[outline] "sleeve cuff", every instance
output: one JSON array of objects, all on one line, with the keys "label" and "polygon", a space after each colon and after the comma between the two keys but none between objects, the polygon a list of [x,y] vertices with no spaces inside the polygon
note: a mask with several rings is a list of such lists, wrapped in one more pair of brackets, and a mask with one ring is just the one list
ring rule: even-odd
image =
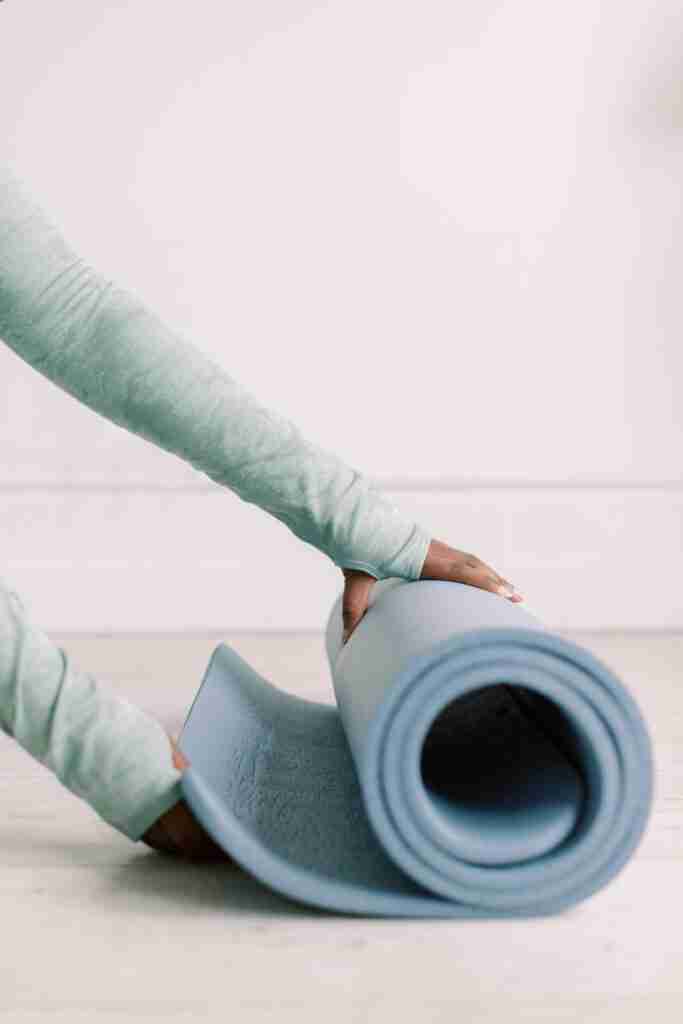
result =
[{"label": "sleeve cuff", "polygon": [[124,824],[114,824],[115,827],[133,841],[139,841],[153,823],[179,801],[183,798],[180,776],[169,784],[160,792],[151,795],[138,810],[135,816]]}]

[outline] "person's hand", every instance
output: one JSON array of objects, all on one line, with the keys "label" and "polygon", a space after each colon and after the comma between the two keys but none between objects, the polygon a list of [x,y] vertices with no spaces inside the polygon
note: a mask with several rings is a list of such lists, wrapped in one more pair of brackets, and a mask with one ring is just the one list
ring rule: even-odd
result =
[{"label": "person's hand", "polygon": [[[524,600],[511,583],[474,555],[451,547],[439,540],[432,540],[419,578],[460,582],[496,593],[514,603]],[[342,600],[343,632],[342,644],[346,642],[367,611],[372,586],[376,581],[374,577],[360,570],[341,569],[346,581]]]},{"label": "person's hand", "polygon": [[[212,839],[193,815],[184,800],[180,800],[151,825],[141,838],[149,846],[161,852],[171,853],[192,861],[231,861],[230,856],[219,846]],[[173,765],[181,772],[188,767],[189,763],[177,746],[173,737],[169,735]]]}]

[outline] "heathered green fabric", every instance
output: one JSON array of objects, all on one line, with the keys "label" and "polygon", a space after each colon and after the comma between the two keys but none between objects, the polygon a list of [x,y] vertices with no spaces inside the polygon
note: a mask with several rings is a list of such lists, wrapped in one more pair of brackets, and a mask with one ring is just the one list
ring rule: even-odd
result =
[{"label": "heathered green fabric", "polygon": [[182,797],[179,771],[173,766],[169,738],[158,721],[75,666],[68,654],[56,646],[32,620],[29,610],[8,581],[0,578],[0,728],[55,774],[62,784],[91,806],[108,823],[133,840],[138,840],[151,824]]},{"label": "heathered green fabric", "polygon": [[[43,375],[106,418],[181,458],[213,480],[280,519],[299,539],[316,547],[340,567],[359,568],[380,579],[387,577],[420,578],[431,535],[374,489],[364,475],[329,452],[306,440],[292,421],[262,405],[218,364],[168,327],[136,297],[81,259],[9,165],[0,168],[0,339]],[[21,709],[19,734],[11,732],[27,750],[47,763],[66,785],[87,800],[107,820],[135,839],[142,833],[159,806],[177,796],[178,772],[171,766],[167,740],[160,726],[135,708],[108,696],[69,665],[68,660],[23,618],[14,597],[3,598],[2,643],[10,646],[0,654],[2,699],[12,692],[13,706]],[[53,710],[49,700],[59,701],[62,728],[54,730],[47,724]],[[5,729],[17,726],[3,704],[0,713]],[[24,652],[15,677],[12,651]],[[132,741],[140,746],[123,756]]]}]

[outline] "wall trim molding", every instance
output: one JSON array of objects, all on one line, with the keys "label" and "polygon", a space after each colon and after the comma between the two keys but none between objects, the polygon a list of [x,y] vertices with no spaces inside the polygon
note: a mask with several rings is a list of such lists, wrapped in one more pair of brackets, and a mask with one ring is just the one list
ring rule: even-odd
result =
[{"label": "wall trim molding", "polygon": [[[499,478],[476,480],[453,478],[374,477],[368,474],[371,484],[380,491],[411,493],[455,493],[489,491],[624,491],[643,491],[656,493],[683,492],[683,479],[658,480],[615,478],[540,479],[518,480]],[[20,494],[48,491],[58,493],[145,493],[200,494],[228,490],[211,481],[186,482],[110,479],[106,480],[64,481],[32,480],[0,481],[0,493]]]},{"label": "wall trim molding", "polygon": [[[1,504],[0,577],[8,580],[30,601],[43,628],[68,630],[303,630],[320,628],[343,579],[338,568],[313,547],[299,541],[279,520],[214,484],[203,488],[40,488],[6,491]],[[513,582],[542,621],[556,629],[683,630],[683,604],[679,582],[683,574],[683,487],[675,490],[650,485],[639,487],[520,487],[390,490],[394,502],[435,536],[462,550],[472,551]]]}]

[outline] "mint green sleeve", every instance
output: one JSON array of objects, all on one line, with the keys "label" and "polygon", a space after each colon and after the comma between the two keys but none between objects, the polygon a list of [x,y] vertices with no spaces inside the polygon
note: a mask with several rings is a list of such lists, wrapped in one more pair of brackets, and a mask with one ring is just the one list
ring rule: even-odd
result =
[{"label": "mint green sleeve", "polygon": [[57,647],[35,623],[20,596],[0,576],[0,729],[54,774],[65,787],[88,804],[105,822],[136,842],[155,820],[182,798],[181,774],[173,765],[170,741],[161,725],[155,719],[75,665],[68,653]]},{"label": "mint green sleeve", "polygon": [[[296,536],[327,554],[339,567],[361,568],[373,575],[419,578],[430,541],[428,534],[370,487],[367,479],[332,454],[306,441],[290,421],[261,405],[218,365],[170,330],[135,297],[99,274],[73,251],[10,167],[0,167],[0,337],[27,363],[95,411],[193,465],[199,471],[280,519]],[[169,739],[157,721],[83,672],[32,622],[19,596],[0,579],[0,728],[50,769],[69,790],[88,802],[101,817],[131,839],[138,839],[160,815],[181,798],[180,773],[172,764]]]},{"label": "mint green sleeve", "polygon": [[366,477],[329,452],[306,440],[290,420],[262,405],[221,367],[169,328],[135,296],[104,277],[79,257],[37,204],[11,167],[0,168],[0,336],[20,357],[60,387],[108,419],[185,460],[203,474],[278,518],[300,539],[322,551],[339,567],[362,569],[379,579],[390,576],[419,580],[431,535],[371,487]]}]

